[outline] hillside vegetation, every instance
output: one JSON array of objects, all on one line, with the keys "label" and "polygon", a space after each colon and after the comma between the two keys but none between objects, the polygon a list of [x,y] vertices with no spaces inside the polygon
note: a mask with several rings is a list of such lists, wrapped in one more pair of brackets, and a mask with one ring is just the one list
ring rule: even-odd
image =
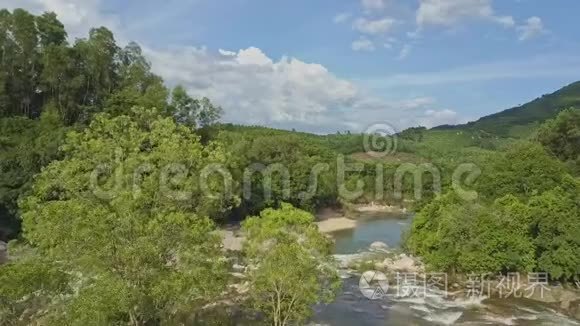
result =
[{"label": "hillside vegetation", "polygon": [[558,113],[565,109],[572,107],[580,108],[580,81],[571,84],[560,89],[553,93],[545,95],[530,102],[523,105],[483,117],[476,121],[468,123],[464,125],[450,126],[442,126],[434,129],[447,129],[467,131],[482,131],[494,135],[503,137],[524,138],[532,134],[535,129],[546,120],[554,118]]},{"label": "hillside vegetation", "polygon": [[[477,273],[543,272],[563,283],[580,279],[580,112],[576,109],[559,110],[575,103],[576,84],[525,106],[475,123],[491,127],[483,129],[468,125],[455,128],[412,128],[395,135],[334,134],[319,135],[254,126],[218,124],[222,110],[205,98],[191,98],[183,87],[167,88],[162,78],[154,74],[137,44],[118,46],[110,30],[100,26],[70,45],[64,27],[53,13],[37,16],[20,10],[0,10],[0,142],[0,240],[9,240],[9,260],[0,255],[0,325],[167,325],[208,324],[202,317],[207,310],[242,294],[250,304],[238,307],[272,325],[299,325],[307,321],[316,303],[332,301],[341,284],[328,238],[320,233],[313,213],[321,208],[374,202],[414,209],[418,213],[406,238],[406,250],[421,257],[434,272]],[[219,227],[239,220],[247,237],[240,254],[225,251]],[[535,136],[517,140],[499,127],[512,129],[543,123]],[[232,279],[238,259],[249,268],[242,284]],[[380,148],[364,148],[370,136]]]}]

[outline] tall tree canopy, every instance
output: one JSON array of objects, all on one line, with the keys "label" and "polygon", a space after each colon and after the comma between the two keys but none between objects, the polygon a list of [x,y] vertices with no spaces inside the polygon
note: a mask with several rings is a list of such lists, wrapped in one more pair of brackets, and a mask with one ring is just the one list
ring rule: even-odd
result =
[{"label": "tall tree canopy", "polygon": [[428,203],[418,212],[406,242],[407,247],[416,254],[423,256],[432,269],[466,273],[547,272],[553,280],[577,280],[580,276],[580,180],[572,176],[562,161],[575,162],[577,154],[574,149],[577,138],[577,111],[567,110],[541,127],[538,136],[541,143],[525,142],[511,144],[505,152],[498,152],[482,161],[483,172],[476,184],[476,189],[479,193],[479,200],[472,202],[461,201],[452,191]]},{"label": "tall tree canopy", "polygon": [[304,323],[313,312],[313,305],[320,302],[328,302],[333,299],[340,285],[340,282],[331,252],[331,241],[319,232],[310,213],[297,209],[288,204],[282,204],[280,209],[267,209],[261,212],[259,217],[252,217],[243,222],[243,228],[247,235],[244,251],[248,257],[257,267],[250,273],[251,301],[252,306],[265,314],[269,323],[278,326]]},{"label": "tall tree canopy", "polygon": [[[197,128],[215,124],[223,111],[206,99],[191,99],[182,87],[175,88],[180,96],[189,99],[198,106],[182,106],[178,111],[170,110],[169,92],[162,79],[151,71],[151,66],[136,43],[130,43],[124,48],[118,45],[112,32],[104,27],[92,28],[87,38],[78,39],[72,44],[67,43],[67,34],[62,24],[53,12],[35,16],[22,9],[12,11],[0,10],[0,127],[0,202],[0,239],[14,236],[18,231],[18,213],[15,208],[18,198],[27,194],[31,179],[41,168],[60,155],[58,149],[67,130],[85,128],[96,114],[105,111],[113,116],[130,115],[133,107],[155,108],[158,112],[174,119],[179,123]],[[197,119],[195,124],[191,125],[180,117],[193,114]]]},{"label": "tall tree canopy", "polygon": [[[202,146],[197,136],[187,127],[175,124],[172,119],[158,116],[156,111],[140,109],[128,116],[111,117],[105,114],[99,114],[85,131],[70,133],[64,146],[64,159],[52,162],[36,178],[31,194],[22,204],[24,236],[38,251],[39,256],[50,260],[53,267],[27,269],[26,261],[13,261],[14,266],[0,269],[0,279],[16,275],[14,269],[23,271],[33,279],[20,281],[22,286],[29,284],[41,273],[61,278],[57,271],[65,271],[68,276],[62,300],[51,300],[38,308],[38,312],[30,322],[69,324],[105,324],[130,323],[136,325],[159,320],[169,321],[183,311],[194,311],[220,293],[225,285],[224,261],[221,257],[220,238],[213,232],[214,224],[210,218],[227,207],[224,197],[205,195],[199,176],[206,166],[225,162],[226,153],[217,145]],[[224,193],[222,181],[209,179],[204,184],[212,194]],[[37,288],[27,296],[34,299]]]},{"label": "tall tree canopy", "polygon": [[15,236],[19,228],[17,200],[28,195],[35,174],[52,161],[61,157],[59,150],[68,129],[63,126],[56,110],[52,108],[43,112],[40,119],[36,121],[21,117],[16,117],[0,119],[0,240],[6,240]]},{"label": "tall tree canopy", "polygon": [[580,174],[580,109],[571,108],[563,111],[554,119],[547,122],[540,128],[537,138],[548,150],[561,160],[567,162],[575,172]]}]

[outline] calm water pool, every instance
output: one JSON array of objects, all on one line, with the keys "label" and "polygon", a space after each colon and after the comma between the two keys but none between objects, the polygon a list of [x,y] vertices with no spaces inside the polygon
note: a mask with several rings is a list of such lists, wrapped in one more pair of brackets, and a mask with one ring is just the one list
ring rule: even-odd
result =
[{"label": "calm water pool", "polygon": [[345,254],[354,253],[368,249],[371,243],[378,241],[386,243],[390,247],[400,247],[401,237],[402,233],[408,229],[412,221],[412,215],[406,214],[387,214],[383,215],[371,215],[361,216],[357,221],[357,228],[352,230],[347,230],[334,233],[333,236],[335,240],[335,254]]}]

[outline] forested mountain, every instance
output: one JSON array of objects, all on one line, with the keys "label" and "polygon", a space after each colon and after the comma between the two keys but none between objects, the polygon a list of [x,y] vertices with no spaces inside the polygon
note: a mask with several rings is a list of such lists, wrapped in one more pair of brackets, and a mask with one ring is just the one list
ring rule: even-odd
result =
[{"label": "forested mountain", "polygon": [[462,125],[452,126],[447,125],[434,128],[435,129],[455,129],[462,130],[483,131],[497,136],[506,137],[522,138],[529,135],[542,123],[549,119],[556,117],[558,113],[565,109],[572,107],[580,108],[580,81],[564,87],[553,93],[545,95],[526,104],[483,117],[476,121]]}]

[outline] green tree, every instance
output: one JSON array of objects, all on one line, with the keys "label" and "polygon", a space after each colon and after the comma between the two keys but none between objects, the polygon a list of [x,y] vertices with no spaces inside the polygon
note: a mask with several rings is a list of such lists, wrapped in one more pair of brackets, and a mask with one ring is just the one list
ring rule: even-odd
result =
[{"label": "green tree", "polygon": [[490,207],[480,207],[478,214],[464,217],[476,219],[473,226],[470,230],[470,235],[461,251],[458,264],[463,272],[490,273],[531,272],[535,266],[535,247],[530,231],[531,216],[528,206],[513,196],[509,195],[498,200]]},{"label": "green tree", "polygon": [[521,199],[527,199],[531,196],[542,193],[559,185],[566,172],[565,166],[551,155],[540,145],[536,143],[526,142],[513,144],[505,153],[498,153],[489,158],[482,166],[482,174],[477,183],[477,190],[481,196],[491,201],[509,194],[516,196]]},{"label": "green tree", "polygon": [[468,273],[486,273],[529,272],[535,267],[535,246],[530,232],[531,214],[528,207],[513,196],[507,196],[496,201],[490,205],[475,203],[463,202],[453,193],[449,193],[434,200],[423,208],[417,215],[413,223],[406,245],[413,253],[423,257],[430,268],[437,271]]},{"label": "green tree", "polygon": [[117,88],[106,102],[106,111],[114,115],[129,114],[132,107],[141,107],[154,108],[161,112],[165,112],[167,106],[168,90],[164,85],[162,78],[152,73],[150,64],[143,55],[141,48],[137,44],[132,42],[123,49],[120,53],[120,59],[121,65],[119,73],[120,80]]},{"label": "green tree", "polygon": [[108,98],[117,87],[118,75],[118,58],[120,50],[115,41],[113,33],[105,27],[95,28],[90,30],[88,39],[77,39],[74,48],[76,55],[78,55],[82,63],[77,73],[82,76],[82,89],[79,104],[82,108],[82,112],[78,119],[86,122],[92,114],[101,111]]},{"label": "green tree", "polygon": [[332,151],[306,138],[296,134],[281,135],[277,134],[264,134],[247,131],[245,132],[222,132],[218,138],[227,145],[228,149],[232,154],[229,158],[238,169],[233,171],[235,180],[243,180],[248,187],[239,190],[243,195],[242,209],[252,214],[256,214],[267,207],[274,207],[283,202],[288,202],[297,207],[307,210],[312,210],[318,207],[335,203],[337,198],[336,193],[336,156]]},{"label": "green tree", "polygon": [[72,125],[78,122],[87,123],[92,115],[101,111],[106,101],[119,87],[121,70],[122,70],[120,48],[117,46],[112,32],[103,27],[91,29],[88,39],[78,39],[71,47],[66,40],[67,34],[62,24],[54,13],[45,13],[36,17],[23,9],[15,9],[12,13],[7,10],[0,11],[0,99],[0,117],[22,116],[37,119],[47,104],[56,106],[65,124]]},{"label": "green tree", "polygon": [[406,129],[396,135],[400,137],[401,138],[407,140],[411,140],[417,142],[421,142],[428,128],[424,127],[412,127],[407,129]]},{"label": "green tree", "polygon": [[42,319],[43,315],[43,310],[49,302],[54,300],[64,293],[69,293],[73,290],[69,287],[69,275],[56,264],[33,252],[23,252],[11,246],[11,252],[18,251],[21,258],[16,262],[10,262],[0,268],[0,319],[4,325],[29,325],[29,321]]},{"label": "green tree", "polygon": [[467,242],[475,220],[466,217],[474,216],[475,207],[471,206],[462,206],[459,198],[452,192],[451,192],[434,199],[419,211],[413,222],[408,238],[406,240],[405,246],[414,254],[423,257],[430,268],[437,271],[447,271],[453,273],[460,271],[459,259],[463,245]]},{"label": "green tree", "polygon": [[35,22],[35,17],[25,10],[19,9],[15,9],[12,14],[11,35],[11,44],[8,46],[9,50],[9,67],[7,67],[10,75],[10,79],[8,85],[8,91],[12,98],[10,105],[16,114],[31,117],[37,117],[39,113],[39,104],[41,100],[41,95],[36,92],[36,87],[38,80],[38,72],[41,68],[39,63],[40,57],[38,42],[38,33]]},{"label": "green tree", "polygon": [[[113,118],[105,114],[97,115],[89,127],[82,132],[72,132],[63,147],[66,157],[47,166],[35,180],[31,195],[22,202],[24,238],[38,249],[40,255],[55,262],[73,278],[69,284],[75,287],[75,292],[64,295],[64,301],[55,306],[48,302],[40,319],[53,323],[93,325],[126,323],[140,325],[150,322],[170,322],[178,312],[187,311],[194,312],[221,292],[225,284],[225,271],[218,237],[214,232],[214,224],[208,216],[216,214],[223,208],[224,198],[205,194],[199,176],[206,165],[225,162],[225,152],[217,145],[201,146],[198,137],[185,127],[177,125],[169,118],[159,118],[155,111],[135,110],[133,117],[121,116]],[[205,186],[212,194],[223,193],[223,182],[209,179]]]},{"label": "green tree", "polygon": [[554,119],[547,122],[543,125],[538,132],[537,138],[548,150],[561,160],[569,163],[576,173],[580,173],[580,110],[572,108],[563,111]]},{"label": "green tree", "polygon": [[9,82],[11,79],[12,52],[14,47],[13,39],[9,37],[11,28],[11,13],[5,9],[0,9],[0,48],[4,49],[0,53],[0,117],[6,117],[12,115],[11,99],[9,86]]},{"label": "green tree", "polygon": [[171,102],[168,110],[170,115],[174,117],[177,122],[188,126],[192,128],[205,128],[216,124],[223,114],[223,110],[220,106],[215,106],[208,98],[194,99],[187,94],[187,92],[183,86],[177,86],[172,90]]},{"label": "green tree", "polygon": [[41,15],[36,17],[36,23],[39,34],[40,41],[41,45],[45,48],[51,45],[60,45],[66,42],[67,33],[65,29],[63,24],[58,20],[56,14],[52,12],[46,12]]},{"label": "green tree", "polygon": [[174,116],[177,122],[188,126],[195,129],[198,124],[199,107],[199,103],[188,95],[185,89],[181,86],[177,86],[172,90],[170,109],[170,114]]},{"label": "green tree", "polygon": [[220,106],[215,106],[206,96],[199,101],[199,113],[198,123],[200,127],[207,127],[217,123],[223,114],[223,110]]},{"label": "green tree", "polygon": [[18,234],[20,221],[18,214],[17,201],[29,193],[33,178],[42,168],[52,161],[60,157],[59,148],[63,143],[67,128],[64,128],[55,109],[48,109],[42,113],[40,120],[33,120],[22,117],[17,117],[0,119],[0,216],[0,240],[6,240],[14,237]]},{"label": "green tree", "polygon": [[81,104],[82,98],[84,92],[85,75],[80,72],[78,67],[84,65],[76,50],[64,45],[56,45],[52,44],[44,49],[42,61],[44,68],[41,75],[41,81],[39,87],[42,90],[46,97],[45,101],[57,108],[61,119],[65,124],[70,125],[88,117]]},{"label": "green tree", "polygon": [[543,272],[548,272],[553,279],[569,280],[573,279],[578,280],[580,275],[580,183],[569,177],[567,189],[557,188],[530,199],[530,204],[532,215],[534,219],[532,227],[536,245],[538,249],[538,269]]},{"label": "green tree", "polygon": [[282,204],[280,209],[266,209],[257,217],[252,217],[243,222],[243,230],[247,236],[244,246],[244,252],[255,267],[250,274],[250,289],[251,304],[255,309],[264,313],[268,320],[274,325],[302,324],[313,313],[312,306],[319,302],[328,302],[333,299],[340,285],[340,281],[331,253],[331,241],[319,232],[310,213],[297,209],[288,204]]}]

